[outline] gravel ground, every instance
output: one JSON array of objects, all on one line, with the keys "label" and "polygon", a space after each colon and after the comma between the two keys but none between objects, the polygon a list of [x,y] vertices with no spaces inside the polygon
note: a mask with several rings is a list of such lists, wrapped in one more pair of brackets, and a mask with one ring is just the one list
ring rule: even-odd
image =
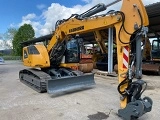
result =
[{"label": "gravel ground", "polygon": [[[107,120],[122,120],[117,116],[117,112],[119,108],[119,96],[117,91],[117,87],[118,83],[117,77],[111,77],[95,75],[96,86],[94,88],[80,91],[68,94],[56,96],[52,96],[46,93],[41,93],[43,94],[38,93],[20,82],[18,78],[18,74],[19,70],[23,69],[24,67],[20,61],[6,61],[6,63],[0,66],[0,120]],[[153,102],[153,108],[151,112],[144,115],[138,120],[159,120],[160,108],[160,76],[148,76],[144,75],[142,78],[148,82],[148,89],[145,91],[143,96],[148,96],[152,98]]]}]

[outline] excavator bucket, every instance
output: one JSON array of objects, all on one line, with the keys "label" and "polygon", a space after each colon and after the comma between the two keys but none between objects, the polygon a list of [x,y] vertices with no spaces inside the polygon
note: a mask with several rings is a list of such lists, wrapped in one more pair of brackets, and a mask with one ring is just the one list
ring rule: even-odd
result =
[{"label": "excavator bucket", "polygon": [[64,93],[71,92],[79,90],[81,90],[93,87],[95,84],[94,78],[94,74],[88,74],[84,75],[78,76],[73,76],[65,77],[49,80],[47,82],[47,92],[50,94]]}]

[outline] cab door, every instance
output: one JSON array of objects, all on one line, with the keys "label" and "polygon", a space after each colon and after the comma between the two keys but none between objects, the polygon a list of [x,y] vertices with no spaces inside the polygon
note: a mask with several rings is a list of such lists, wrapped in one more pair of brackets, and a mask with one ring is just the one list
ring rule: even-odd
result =
[{"label": "cab door", "polygon": [[23,64],[26,66],[30,66],[28,53],[27,48],[28,47],[24,47],[23,50]]}]

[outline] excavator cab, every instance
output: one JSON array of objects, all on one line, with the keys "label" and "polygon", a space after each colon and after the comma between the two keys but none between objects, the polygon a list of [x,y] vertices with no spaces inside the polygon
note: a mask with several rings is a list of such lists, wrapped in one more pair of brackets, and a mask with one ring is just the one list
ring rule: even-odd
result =
[{"label": "excavator cab", "polygon": [[72,38],[65,43],[66,45],[64,46],[66,46],[64,54],[61,59],[60,64],[61,67],[72,68],[70,69],[78,70],[84,73],[90,73],[93,69],[93,64],[92,55],[86,53],[83,39],[79,37],[74,37],[76,38]]},{"label": "excavator cab", "polygon": [[66,47],[66,52],[65,56],[66,60],[65,58],[65,63],[79,63],[80,59],[80,46],[78,44],[78,40],[73,38],[72,40],[71,38],[71,40],[67,42]]},{"label": "excavator cab", "polygon": [[151,55],[153,61],[159,61],[160,63],[160,40],[153,40],[152,44],[152,48]]}]

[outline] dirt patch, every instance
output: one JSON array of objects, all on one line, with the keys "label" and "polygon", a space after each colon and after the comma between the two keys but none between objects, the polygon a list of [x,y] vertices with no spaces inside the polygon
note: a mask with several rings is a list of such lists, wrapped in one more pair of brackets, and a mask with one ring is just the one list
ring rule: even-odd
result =
[{"label": "dirt patch", "polygon": [[90,115],[88,116],[89,120],[100,120],[107,119],[109,117],[109,113],[107,116],[105,113],[101,112],[97,112],[96,114]]}]

